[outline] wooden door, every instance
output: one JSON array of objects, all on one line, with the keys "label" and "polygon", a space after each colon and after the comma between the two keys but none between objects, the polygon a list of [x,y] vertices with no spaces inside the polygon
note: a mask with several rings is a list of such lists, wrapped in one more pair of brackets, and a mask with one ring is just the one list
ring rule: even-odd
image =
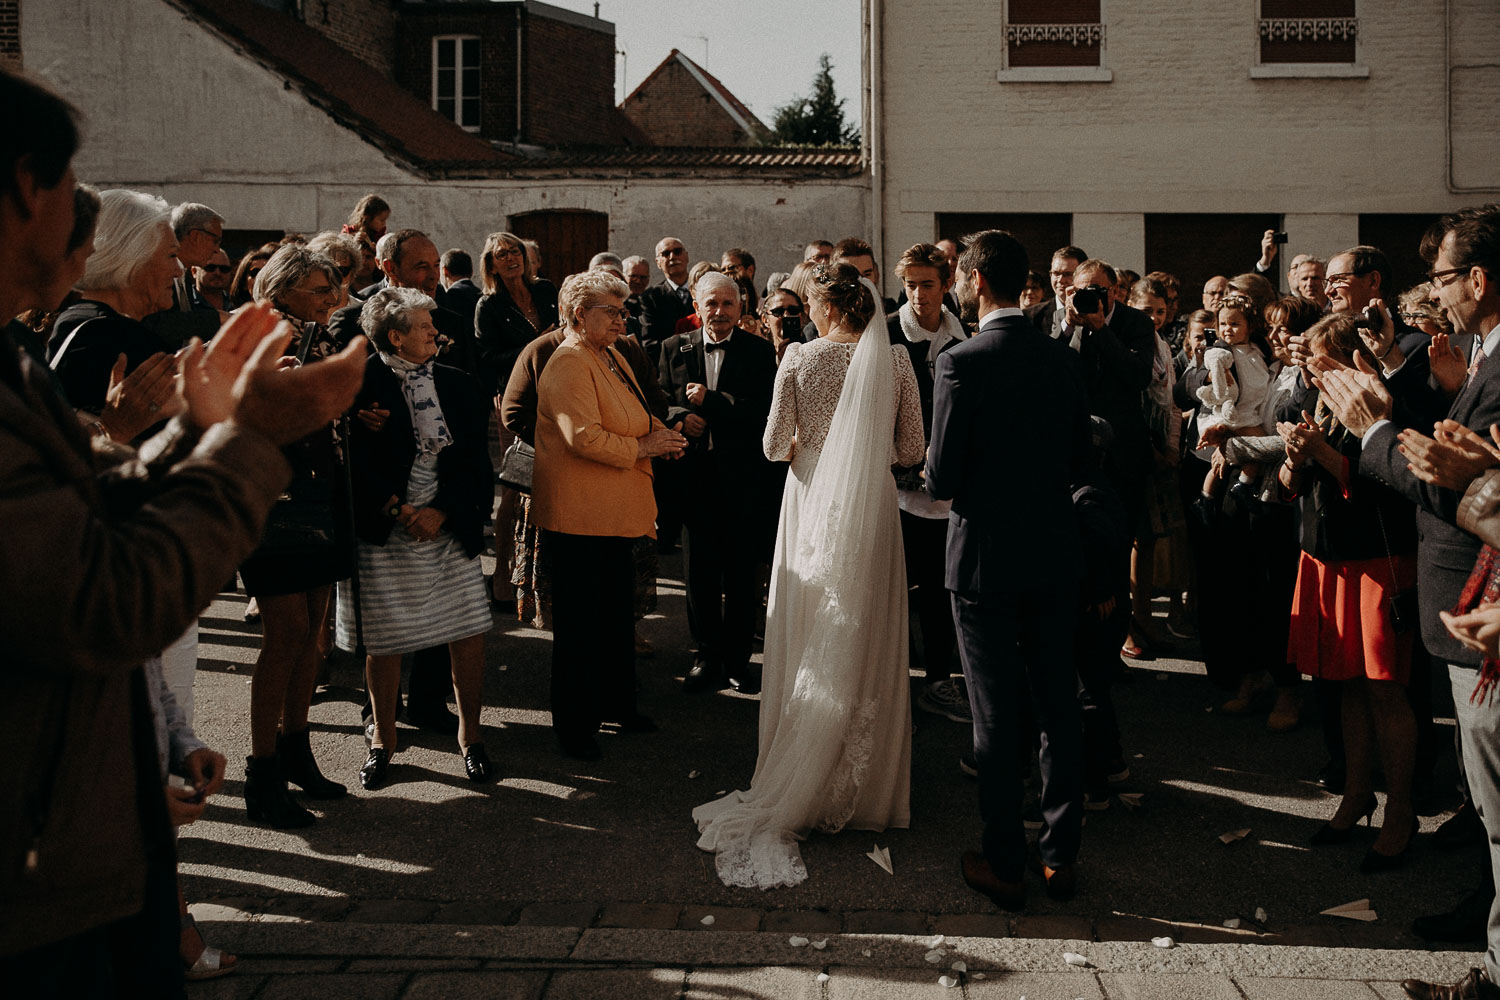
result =
[{"label": "wooden door", "polygon": [[531,212],[510,216],[509,231],[520,237],[534,240],[539,244],[541,252],[541,274],[559,286],[568,275],[586,270],[590,259],[596,254],[608,249],[609,221],[608,214],[578,209],[561,209]]}]

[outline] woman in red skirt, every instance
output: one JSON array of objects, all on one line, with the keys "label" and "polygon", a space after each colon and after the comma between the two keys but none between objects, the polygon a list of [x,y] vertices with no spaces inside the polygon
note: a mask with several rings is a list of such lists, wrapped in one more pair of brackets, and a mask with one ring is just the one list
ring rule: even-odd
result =
[{"label": "woman in red skirt", "polygon": [[[1332,819],[1311,838],[1314,846],[1347,842],[1361,817],[1369,823],[1377,803],[1371,782],[1377,747],[1386,781],[1387,799],[1379,835],[1359,868],[1365,874],[1398,868],[1406,859],[1418,823],[1411,798],[1417,726],[1406,694],[1415,631],[1416,531],[1411,504],[1385,485],[1359,475],[1360,438],[1346,430],[1321,403],[1299,423],[1277,425],[1288,449],[1279,474],[1283,488],[1298,499],[1301,510],[1301,558],[1292,609],[1288,659],[1303,673],[1343,683],[1341,718],[1347,766],[1345,794]],[[1311,351],[1353,366],[1356,352],[1378,367],[1360,340],[1351,315],[1332,315],[1318,322],[1306,333]]]}]

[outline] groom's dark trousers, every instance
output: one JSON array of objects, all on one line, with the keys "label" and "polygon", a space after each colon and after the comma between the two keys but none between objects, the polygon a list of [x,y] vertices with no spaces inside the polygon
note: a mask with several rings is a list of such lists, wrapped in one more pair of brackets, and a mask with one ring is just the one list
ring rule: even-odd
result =
[{"label": "groom's dark trousers", "polygon": [[951,591],[961,659],[971,698],[985,855],[998,879],[1020,881],[1027,860],[1021,814],[1022,778],[1015,751],[1022,721],[1020,697],[1028,697],[1041,735],[1042,810],[1046,825],[1038,842],[1043,861],[1054,867],[1076,861],[1082,827],[1082,739],[1073,632],[1078,609],[1080,551],[1071,492],[1087,476],[1089,440],[1088,406],[1077,353],[1039,332],[1017,309],[998,316],[992,313],[975,336],[943,353],[936,365],[934,417],[926,474],[930,494],[952,499],[944,585]]}]

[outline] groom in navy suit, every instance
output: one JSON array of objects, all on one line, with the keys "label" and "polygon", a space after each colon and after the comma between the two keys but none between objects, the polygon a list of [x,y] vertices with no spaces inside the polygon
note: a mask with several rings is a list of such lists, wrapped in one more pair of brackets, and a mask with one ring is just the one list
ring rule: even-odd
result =
[{"label": "groom in navy suit", "polygon": [[1059,900],[1072,897],[1082,822],[1082,732],[1072,632],[1078,611],[1080,550],[1070,489],[1085,480],[1090,442],[1089,408],[1077,354],[1037,329],[1017,305],[1029,271],[1025,248],[1007,231],[989,230],[966,238],[954,291],[965,313],[977,313],[978,333],[942,354],[936,364],[932,431],[925,476],[931,496],[952,500],[944,583],[951,592],[961,658],[973,710],[984,850],[964,853],[961,870],[965,882],[1006,910],[1025,906],[1024,870],[1028,862],[1022,816],[1022,776],[1017,756],[1022,723],[1018,694],[1027,693],[1041,734],[1042,810],[1045,822],[1031,866],[1044,878],[1048,895]]}]

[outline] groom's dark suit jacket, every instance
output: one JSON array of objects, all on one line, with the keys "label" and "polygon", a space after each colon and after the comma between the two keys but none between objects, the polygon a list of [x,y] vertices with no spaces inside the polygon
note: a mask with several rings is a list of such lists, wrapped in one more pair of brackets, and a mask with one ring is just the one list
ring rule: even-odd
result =
[{"label": "groom's dark suit jacket", "polygon": [[1030,581],[1048,582],[1077,578],[1079,562],[1077,530],[1071,499],[1072,485],[1086,482],[1090,441],[1089,406],[1076,352],[1045,335],[1024,315],[990,320],[974,337],[943,352],[936,364],[933,419],[926,471],[928,490],[937,499],[952,499],[945,579],[948,590],[971,594],[1011,590]]}]

